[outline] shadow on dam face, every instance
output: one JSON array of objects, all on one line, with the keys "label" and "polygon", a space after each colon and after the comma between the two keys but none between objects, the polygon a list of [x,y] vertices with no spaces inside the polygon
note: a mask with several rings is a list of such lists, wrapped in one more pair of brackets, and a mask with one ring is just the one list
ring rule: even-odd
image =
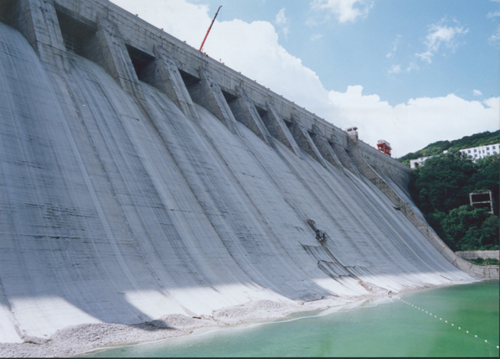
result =
[{"label": "shadow on dam face", "polygon": [[[230,131],[221,121],[200,105],[194,105],[199,118],[187,117],[166,95],[148,84],[154,60],[131,46],[126,47],[140,81],[141,101],[126,92],[101,66],[77,54],[67,53],[68,71],[57,71],[43,64],[26,39],[14,29],[0,22],[0,319],[36,336],[70,325],[98,321],[128,324],[149,321],[168,314],[181,313],[189,315],[208,314],[214,310],[258,300],[315,300],[327,296],[355,296],[471,280],[469,276],[451,265],[372,183],[326,163],[326,167],[304,152],[302,159],[273,137],[271,147],[238,121],[238,135]],[[331,238],[321,245],[306,221],[311,217]],[[181,72],[186,87],[197,86],[196,77]],[[225,99],[231,107],[231,94],[225,92]],[[260,118],[266,118],[266,111],[258,108]],[[95,35],[89,30],[89,41]]]}]

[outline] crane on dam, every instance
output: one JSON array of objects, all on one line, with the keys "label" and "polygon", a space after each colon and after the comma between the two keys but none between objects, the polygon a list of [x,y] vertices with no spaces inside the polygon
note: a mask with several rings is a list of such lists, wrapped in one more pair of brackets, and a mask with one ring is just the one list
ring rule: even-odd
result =
[{"label": "crane on dam", "polygon": [[222,5],[220,5],[217,10],[213,19],[210,25],[204,38],[200,47],[199,51],[202,51],[204,44],[210,32],[213,25]]}]

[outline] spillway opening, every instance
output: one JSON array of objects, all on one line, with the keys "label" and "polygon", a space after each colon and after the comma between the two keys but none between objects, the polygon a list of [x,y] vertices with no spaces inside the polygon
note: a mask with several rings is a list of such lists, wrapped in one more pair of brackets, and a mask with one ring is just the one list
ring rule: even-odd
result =
[{"label": "spillway opening", "polygon": [[235,119],[241,122],[242,117],[242,110],[239,105],[237,101],[236,101],[238,97],[237,96],[226,91],[221,89],[221,91]]},{"label": "spillway opening", "polygon": [[230,105],[237,99],[237,96],[230,93],[224,90],[221,90],[227,103]]},{"label": "spillway opening", "polygon": [[20,13],[19,2],[18,0],[2,0],[0,3],[0,22],[4,23],[17,29],[18,29],[17,23],[16,19],[18,18]]},{"label": "spillway opening", "polygon": [[179,69],[179,71],[183,80],[185,85],[188,89],[193,86],[199,83],[200,81],[200,79],[184,71]]},{"label": "spillway opening", "polygon": [[140,81],[145,82],[153,86],[155,85],[156,67],[155,56],[137,48],[130,45],[126,44],[126,47],[138,78]]},{"label": "spillway opening", "polygon": [[264,109],[257,106],[256,107],[257,111],[259,114],[264,124],[271,135],[272,136],[280,140],[280,136],[275,128],[275,126],[273,123],[273,119],[266,109]]},{"label": "spillway opening", "polygon": [[255,107],[260,117],[263,121],[264,122],[266,121],[263,119],[267,118],[267,110],[264,109],[260,107],[255,105]]},{"label": "spillway opening", "polygon": [[58,6],[56,12],[61,32],[66,50],[93,61],[97,58],[96,52],[99,46],[96,46],[97,40],[96,34],[97,28],[96,24],[83,19],[78,19],[71,15],[70,16],[70,11]]},{"label": "spillway opening", "polygon": [[197,77],[180,69],[179,68],[179,72],[187,90],[191,97],[192,101],[199,105],[204,106],[203,96],[204,97],[203,91],[200,85],[200,78]]}]

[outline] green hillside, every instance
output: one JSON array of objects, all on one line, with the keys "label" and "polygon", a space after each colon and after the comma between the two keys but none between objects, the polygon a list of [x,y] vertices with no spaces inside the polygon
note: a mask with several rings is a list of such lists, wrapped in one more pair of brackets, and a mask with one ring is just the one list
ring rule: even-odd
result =
[{"label": "green hillside", "polygon": [[[469,159],[463,157],[458,150],[452,150],[446,154],[428,159],[424,166],[420,166],[413,171],[409,189],[415,203],[424,215],[427,221],[452,250],[497,250],[499,246],[499,220],[500,186],[500,155],[493,155],[473,162]],[[474,208],[469,205],[469,193],[490,190],[493,196],[493,214],[482,208]]]},{"label": "green hillside", "polygon": [[409,153],[397,160],[408,166],[409,166],[411,160],[424,157],[442,154],[444,150],[457,150],[496,143],[500,143],[500,130],[493,132],[487,131],[482,133],[478,133],[470,136],[466,136],[460,139],[451,141],[438,141],[429,145],[418,151]]}]

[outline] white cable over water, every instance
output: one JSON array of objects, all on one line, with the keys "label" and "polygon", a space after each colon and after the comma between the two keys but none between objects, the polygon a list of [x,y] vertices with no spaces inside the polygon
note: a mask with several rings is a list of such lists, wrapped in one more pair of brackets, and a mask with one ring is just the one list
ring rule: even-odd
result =
[{"label": "white cable over water", "polygon": [[[422,307],[422,309],[413,304],[398,297],[396,298],[401,301],[403,303],[417,309],[418,310],[424,311],[424,309]],[[493,346],[492,344],[488,343],[488,339],[484,339],[485,344],[486,343]],[[483,339],[478,336],[479,335],[474,335],[474,337],[479,339],[483,340]],[[462,330],[461,325],[460,327],[459,325],[458,330]],[[453,327],[455,326],[454,323],[451,323],[452,328]],[[469,332],[470,331],[466,330],[466,334],[469,334]],[[443,321],[446,323],[448,323],[447,319]],[[441,321],[444,319],[440,317],[439,320]],[[437,318],[437,315],[434,315],[434,318]],[[496,348],[499,349],[499,347],[497,344]],[[432,313],[430,313],[430,316],[432,316]],[[426,311],[424,312],[428,313],[428,311]]]}]

